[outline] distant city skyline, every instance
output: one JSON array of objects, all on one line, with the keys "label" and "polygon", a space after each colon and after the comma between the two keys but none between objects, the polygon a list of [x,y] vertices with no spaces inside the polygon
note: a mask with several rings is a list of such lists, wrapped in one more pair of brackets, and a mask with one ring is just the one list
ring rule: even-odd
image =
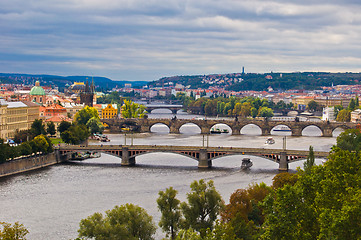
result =
[{"label": "distant city skyline", "polygon": [[243,65],[245,72],[265,73],[270,72],[322,71],[333,72],[361,72],[361,46],[359,42],[361,38],[361,2],[354,0],[335,1],[285,0],[254,0],[238,1],[226,0],[222,1],[204,0],[193,1],[171,0],[56,0],[52,1],[38,0],[2,0],[0,4],[0,72],[11,73],[45,74],[66,76],[81,75],[106,77],[115,80],[133,80],[150,81],[165,77],[177,75],[195,75],[242,72]]}]

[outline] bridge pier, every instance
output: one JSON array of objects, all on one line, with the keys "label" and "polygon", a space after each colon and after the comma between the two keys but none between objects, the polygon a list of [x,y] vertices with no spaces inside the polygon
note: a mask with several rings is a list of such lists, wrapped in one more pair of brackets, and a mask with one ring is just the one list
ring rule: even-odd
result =
[{"label": "bridge pier", "polygon": [[122,154],[121,165],[124,166],[134,166],[135,164],[135,157],[130,157],[129,154],[129,149],[127,147],[123,147],[122,150]]},{"label": "bridge pier", "polygon": [[270,135],[271,130],[267,127],[268,128],[261,128],[262,134],[261,132],[262,136],[266,136]]},{"label": "bridge pier", "polygon": [[288,165],[287,156],[286,152],[281,152],[281,154],[279,164],[279,171],[288,171]]},{"label": "bridge pier", "polygon": [[322,130],[322,136],[325,137],[332,137],[333,135],[332,136],[333,131],[332,128],[325,128],[323,129]]},{"label": "bridge pier", "polygon": [[240,135],[241,133],[240,132],[241,128],[238,126],[233,127],[231,128],[232,132],[232,135]]},{"label": "bridge pier", "polygon": [[173,134],[179,134],[180,133],[179,128],[179,127],[171,125],[170,128],[170,133]]},{"label": "bridge pier", "polygon": [[200,149],[199,154],[198,164],[198,168],[210,168],[212,165],[212,161],[208,160],[208,154],[206,149]]},{"label": "bridge pier", "polygon": [[302,128],[300,127],[295,126],[291,128],[292,134],[291,132],[291,136],[302,136]]}]

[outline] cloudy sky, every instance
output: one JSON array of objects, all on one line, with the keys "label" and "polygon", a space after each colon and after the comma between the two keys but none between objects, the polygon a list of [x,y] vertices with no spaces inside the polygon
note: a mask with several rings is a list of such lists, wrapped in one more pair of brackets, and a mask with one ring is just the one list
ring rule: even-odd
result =
[{"label": "cloudy sky", "polygon": [[241,72],[244,65],[246,72],[285,72],[304,71],[361,72],[361,1],[357,0],[213,0],[28,0],[0,0],[0,72],[7,73],[13,72],[20,73],[71,75],[89,75],[109,77],[114,80],[156,80],[165,76]]}]

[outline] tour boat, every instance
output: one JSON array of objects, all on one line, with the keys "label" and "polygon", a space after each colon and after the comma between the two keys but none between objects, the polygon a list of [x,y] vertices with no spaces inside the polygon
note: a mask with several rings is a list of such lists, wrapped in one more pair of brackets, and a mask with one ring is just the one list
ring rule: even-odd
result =
[{"label": "tour boat", "polygon": [[212,134],[218,134],[225,133],[229,133],[229,130],[227,129],[213,128],[212,128],[210,132]]},{"label": "tour boat", "polygon": [[285,126],[282,126],[274,129],[272,130],[275,131],[289,132],[292,130],[290,129],[289,128]]},{"label": "tour boat", "polygon": [[265,144],[274,144],[275,142],[275,140],[271,137],[270,137],[266,140]]},{"label": "tour boat", "polygon": [[242,160],[241,169],[244,170],[248,169],[253,166],[253,165],[252,161],[248,158],[243,158]]}]

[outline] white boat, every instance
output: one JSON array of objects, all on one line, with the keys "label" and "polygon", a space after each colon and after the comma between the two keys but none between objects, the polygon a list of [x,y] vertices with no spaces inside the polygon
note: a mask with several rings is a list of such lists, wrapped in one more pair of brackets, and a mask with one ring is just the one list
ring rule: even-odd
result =
[{"label": "white boat", "polygon": [[274,144],[275,142],[275,140],[271,137],[270,137],[266,140],[265,144]]},{"label": "white boat", "polygon": [[290,129],[289,128],[285,126],[280,126],[282,127],[278,127],[272,130],[275,131],[289,132],[292,130]]},{"label": "white boat", "polygon": [[242,160],[241,169],[244,170],[248,169],[253,166],[253,165],[252,161],[248,158],[243,158]]}]

